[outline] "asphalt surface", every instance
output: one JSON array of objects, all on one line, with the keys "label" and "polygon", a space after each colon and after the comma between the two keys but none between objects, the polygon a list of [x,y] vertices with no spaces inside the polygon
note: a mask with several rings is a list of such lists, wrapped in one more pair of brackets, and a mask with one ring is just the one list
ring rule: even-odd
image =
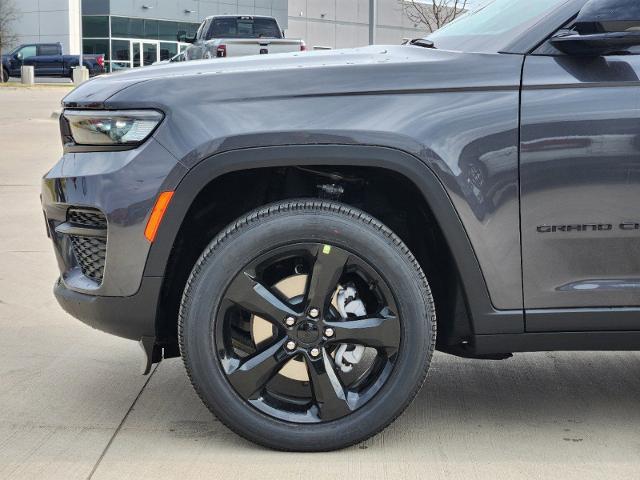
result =
[{"label": "asphalt surface", "polygon": [[466,360],[437,354],[424,389],[404,415],[383,433],[360,445],[338,452],[319,454],[289,454],[272,452],[248,443],[227,430],[201,404],[191,388],[179,358],[162,362],[148,378],[139,374],[142,357],[137,344],[98,332],[72,319],[58,307],[51,290],[58,271],[45,231],[39,201],[39,178],[61,155],[57,123],[51,116],[68,87],[0,88],[0,311],[0,479],[188,479],[192,478],[235,479],[436,479],[593,478],[640,479],[640,353],[551,353],[519,354],[507,361]]}]

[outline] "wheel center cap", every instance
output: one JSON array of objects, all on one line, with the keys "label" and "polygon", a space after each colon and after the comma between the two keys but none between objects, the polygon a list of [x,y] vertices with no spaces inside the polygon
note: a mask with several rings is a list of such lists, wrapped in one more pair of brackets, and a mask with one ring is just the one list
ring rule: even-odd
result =
[{"label": "wheel center cap", "polygon": [[316,323],[309,321],[305,321],[300,324],[297,329],[297,337],[301,343],[310,344],[316,342],[319,338],[319,329]]}]

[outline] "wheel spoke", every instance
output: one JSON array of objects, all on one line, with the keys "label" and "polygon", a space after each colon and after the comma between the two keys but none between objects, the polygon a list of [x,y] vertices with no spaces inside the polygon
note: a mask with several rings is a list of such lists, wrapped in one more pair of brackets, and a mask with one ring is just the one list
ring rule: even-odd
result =
[{"label": "wheel spoke", "polygon": [[329,340],[330,342],[341,343],[352,343],[377,348],[397,349],[400,344],[400,324],[398,318],[392,315],[380,315],[382,316],[371,317],[340,322],[325,322],[325,328],[333,328],[334,334]]},{"label": "wheel spoke", "polygon": [[285,317],[293,315],[294,317],[297,313],[284,301],[275,295],[271,290],[252,278],[246,272],[242,272],[234,281],[227,291],[227,298],[234,303],[248,311],[258,316],[274,323],[280,326]]},{"label": "wheel spoke", "polygon": [[307,294],[307,305],[311,305],[324,311],[337,287],[338,283],[343,272],[349,256],[347,252],[336,247],[321,246],[318,251],[313,268],[308,281]]},{"label": "wheel spoke", "polygon": [[352,411],[347,398],[347,392],[335,372],[333,361],[324,348],[322,350],[322,357],[313,361],[307,360],[308,371],[314,398],[319,411],[320,418],[324,421],[328,421],[339,418],[346,415]]},{"label": "wheel spoke", "polygon": [[228,379],[239,394],[246,398],[250,398],[259,393],[271,378],[273,378],[290,358],[284,348],[285,339],[283,338],[247,358],[243,359],[238,366],[232,372],[228,374]]}]

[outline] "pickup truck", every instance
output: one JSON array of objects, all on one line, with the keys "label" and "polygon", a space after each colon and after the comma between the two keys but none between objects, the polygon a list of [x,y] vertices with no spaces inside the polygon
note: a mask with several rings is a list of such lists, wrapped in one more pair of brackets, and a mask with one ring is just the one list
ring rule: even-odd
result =
[{"label": "pickup truck", "polygon": [[[249,440],[283,451],[324,451],[348,446],[377,434],[401,414],[424,384],[434,350],[477,360],[507,360],[513,353],[561,350],[640,350],[640,4],[639,0],[493,0],[424,38],[404,45],[170,64],[92,79],[66,96],[60,126],[65,155],[43,179],[42,202],[60,273],[54,292],[63,309],[91,326],[141,343],[146,355],[145,372],[162,359],[181,355],[195,390],[219,420]],[[489,399],[505,379],[482,387]],[[627,368],[612,361],[599,369]],[[421,400],[438,401],[437,393]]]},{"label": "pickup truck", "polygon": [[186,38],[184,32],[178,32],[178,41],[192,43],[185,53],[186,60],[191,60],[245,56],[263,54],[296,52],[307,50],[304,41],[296,39],[286,39],[275,18],[266,16],[238,16],[224,15],[207,17],[200,26],[193,38]]},{"label": "pickup truck", "polygon": [[[21,66],[34,66],[35,77],[65,77],[72,78],[72,68],[79,66],[79,55],[63,55],[61,43],[39,43],[37,44],[22,44],[8,54],[2,55],[2,82],[7,82],[10,77],[21,77]],[[89,75],[93,76],[104,73],[104,54],[96,55],[83,55],[83,64],[89,71]]]}]

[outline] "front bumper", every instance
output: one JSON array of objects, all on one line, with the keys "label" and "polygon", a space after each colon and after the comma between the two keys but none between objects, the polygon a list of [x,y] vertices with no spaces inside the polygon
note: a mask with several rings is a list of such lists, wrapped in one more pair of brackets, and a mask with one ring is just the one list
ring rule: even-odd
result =
[{"label": "front bumper", "polygon": [[159,277],[144,277],[138,292],[134,295],[126,297],[106,297],[79,293],[66,287],[60,278],[54,285],[54,294],[58,302],[65,311],[89,326],[114,335],[134,340],[139,340],[143,337],[155,337],[155,322],[159,297],[163,279]]},{"label": "front bumper", "polygon": [[144,236],[145,227],[158,194],[166,190],[173,190],[187,170],[163,147],[151,137],[144,145],[130,151],[66,153],[44,177],[42,185],[42,204],[48,233],[52,240],[60,274],[54,290],[58,302],[69,313],[87,324],[99,329],[126,338],[137,339],[155,336],[155,320],[162,278],[143,276],[151,243]]},{"label": "front bumper", "polygon": [[[154,203],[159,193],[164,190],[173,190],[184,173],[184,169],[167,150],[151,138],[142,146],[134,150],[115,152],[98,152],[66,153],[43,179],[42,194],[42,204],[46,219],[48,232],[52,239],[62,281],[66,288],[76,292],[100,296],[130,296],[135,294],[140,287],[150,246],[144,235],[144,230]],[[94,230],[95,234],[83,234],[87,226],[83,221],[75,222],[71,216],[78,212],[94,212],[101,217],[102,224]],[[101,270],[98,274],[91,272],[93,265],[88,265],[82,261],[98,254],[102,257],[98,261]],[[83,243],[78,242],[78,238],[87,240]]]}]

